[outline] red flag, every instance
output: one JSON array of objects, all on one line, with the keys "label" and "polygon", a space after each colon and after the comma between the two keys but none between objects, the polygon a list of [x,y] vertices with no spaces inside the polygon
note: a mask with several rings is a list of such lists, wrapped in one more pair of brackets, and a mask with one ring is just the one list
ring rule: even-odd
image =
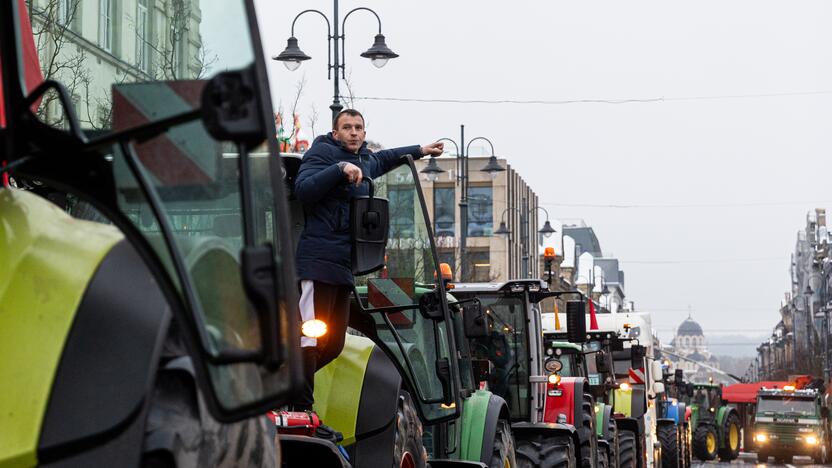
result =
[{"label": "red flag", "polygon": [[[26,5],[24,0],[18,0],[18,7],[20,18],[20,27],[23,53],[25,82],[27,86],[27,92],[32,90],[43,82],[43,77],[39,62],[31,25],[28,17]],[[0,86],[0,128],[5,127],[6,124],[2,86]],[[9,182],[8,173],[3,172],[2,181],[3,186],[8,186]],[[33,109],[37,109],[40,100],[33,105]],[[3,166],[7,165],[5,161],[0,161]]]},{"label": "red flag", "polygon": [[594,301],[590,298],[589,298],[590,320],[590,330],[598,330],[599,328],[597,321],[595,308],[594,303]]}]

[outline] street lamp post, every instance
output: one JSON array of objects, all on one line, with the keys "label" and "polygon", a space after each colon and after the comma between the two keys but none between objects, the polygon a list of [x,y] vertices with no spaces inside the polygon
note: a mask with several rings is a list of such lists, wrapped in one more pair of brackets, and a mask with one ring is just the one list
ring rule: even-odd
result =
[{"label": "street lamp post", "polygon": [[339,69],[341,74],[340,78],[345,78],[345,24],[348,17],[353,13],[359,11],[367,11],[373,14],[378,22],[378,33],[375,37],[373,45],[366,51],[362,53],[361,57],[370,59],[373,65],[380,69],[391,59],[399,56],[387,47],[382,30],[380,18],[376,12],[369,8],[363,7],[354,8],[345,15],[339,26],[339,11],[338,0],[333,0],[333,19],[332,23],[323,12],[313,9],[304,10],[294,18],[291,28],[291,35],[288,40],[286,49],[272,59],[280,61],[291,71],[297,70],[302,62],[311,59],[298,47],[298,41],[294,34],[294,28],[297,21],[301,16],[307,13],[315,13],[323,17],[327,25],[328,65],[328,79],[333,79],[334,88],[333,101],[331,106],[333,120],[343,108],[340,101],[339,80]]},{"label": "street lamp post", "polygon": [[[527,214],[524,210],[517,209],[517,208],[510,207],[503,210],[499,227],[494,233],[498,235],[507,235],[509,243],[513,240],[511,236],[512,231],[508,229],[505,220],[505,214],[509,211],[516,211],[520,215],[521,235],[521,255],[523,274],[524,276],[529,275],[529,255],[528,242],[529,222]],[[546,220],[543,227],[537,232],[547,238],[548,238],[557,231],[551,227],[548,211],[544,207],[536,206],[535,208],[544,212],[546,216]]]},{"label": "street lamp post", "polygon": [[[480,136],[471,139],[466,146],[465,142],[464,125],[460,125],[460,144],[449,138],[441,138],[436,141],[446,141],[454,145],[457,153],[456,164],[456,182],[461,188],[459,205],[460,211],[460,239],[459,243],[460,261],[460,276],[463,281],[467,279],[465,256],[467,248],[468,205],[469,173],[469,152],[471,143],[478,140],[486,141],[489,145],[491,150],[491,155],[487,164],[481,171],[489,174],[492,179],[506,169],[499,164],[495,155],[493,143],[487,138]],[[424,174],[426,179],[432,182],[436,181],[441,173],[447,172],[438,166],[435,160],[431,158],[426,167],[419,172]]]}]

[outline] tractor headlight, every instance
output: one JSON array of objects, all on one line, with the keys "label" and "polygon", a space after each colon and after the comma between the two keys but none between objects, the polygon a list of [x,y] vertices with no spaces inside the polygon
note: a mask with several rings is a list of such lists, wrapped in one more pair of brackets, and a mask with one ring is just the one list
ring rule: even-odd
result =
[{"label": "tractor headlight", "polygon": [[319,319],[306,320],[308,321],[303,322],[301,329],[304,336],[311,338],[317,338],[321,337],[325,335],[327,331],[327,324]]},{"label": "tractor headlight", "polygon": [[754,439],[758,442],[766,442],[768,438],[766,434],[764,433],[757,433],[756,435],[755,433]]},{"label": "tractor headlight", "polygon": [[805,442],[809,445],[814,445],[818,444],[818,438],[814,435],[809,435],[805,437]]},{"label": "tractor headlight", "polygon": [[559,374],[555,373],[554,374],[550,374],[548,377],[548,383],[553,385],[556,386],[561,382],[561,377]]}]

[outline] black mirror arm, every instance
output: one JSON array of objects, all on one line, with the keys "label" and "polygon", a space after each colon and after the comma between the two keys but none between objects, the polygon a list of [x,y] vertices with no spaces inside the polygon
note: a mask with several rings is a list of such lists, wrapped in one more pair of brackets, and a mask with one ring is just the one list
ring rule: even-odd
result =
[{"label": "black mirror arm", "polygon": [[469,303],[480,303],[480,300],[477,298],[468,298],[470,299],[455,300],[457,301],[447,303],[449,306],[466,304]]},{"label": "black mirror arm", "polygon": [[530,292],[529,295],[533,302],[539,302],[547,298],[552,297],[559,297],[567,295],[576,295],[580,298],[585,297],[583,293],[574,289],[569,291],[544,291]]}]

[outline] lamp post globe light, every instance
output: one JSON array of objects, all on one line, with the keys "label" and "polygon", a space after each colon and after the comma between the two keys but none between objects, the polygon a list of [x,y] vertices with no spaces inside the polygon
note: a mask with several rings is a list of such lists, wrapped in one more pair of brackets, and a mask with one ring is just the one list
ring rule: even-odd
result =
[{"label": "lamp post globe light", "polygon": [[338,0],[333,0],[333,22],[323,12],[313,9],[304,10],[295,17],[292,23],[290,36],[285,49],[279,54],[273,57],[273,60],[283,62],[287,69],[291,71],[297,70],[303,62],[312,58],[300,49],[294,30],[297,20],[306,13],[314,13],[323,17],[327,25],[328,65],[327,63],[328,79],[333,79],[334,89],[331,107],[333,120],[343,108],[340,101],[339,78],[345,78],[345,26],[347,18],[356,11],[368,11],[374,15],[378,23],[378,32],[371,47],[359,55],[369,59],[376,68],[382,68],[389,60],[399,56],[386,45],[385,37],[382,33],[381,21],[377,13],[370,8],[360,7],[350,10],[339,24],[339,11]]},{"label": "lamp post globe light", "polygon": [[[436,142],[445,141],[451,143],[456,150],[457,156],[456,160],[457,168],[456,184],[460,185],[461,191],[459,204],[460,212],[460,240],[459,244],[460,260],[460,277],[465,281],[466,277],[466,264],[465,260],[468,219],[468,212],[469,152],[471,143],[478,140],[485,141],[490,145],[491,153],[488,164],[480,170],[487,173],[493,179],[506,169],[500,165],[496,157],[493,144],[489,139],[479,136],[470,140],[467,145],[465,144],[464,125],[460,125],[460,144],[449,138],[440,138]],[[425,180],[432,182],[437,181],[441,173],[447,172],[440,167],[432,157],[426,167],[420,171],[424,176]]]}]

